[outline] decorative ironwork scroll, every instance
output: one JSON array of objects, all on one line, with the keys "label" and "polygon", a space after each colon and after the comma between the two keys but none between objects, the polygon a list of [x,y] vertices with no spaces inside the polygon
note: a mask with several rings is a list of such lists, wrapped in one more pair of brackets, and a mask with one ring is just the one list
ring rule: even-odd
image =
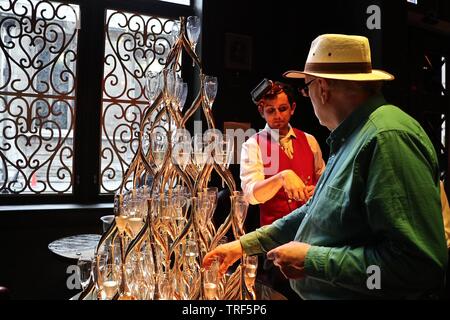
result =
[{"label": "decorative ironwork scroll", "polygon": [[139,126],[148,107],[148,99],[144,89],[146,72],[150,70],[161,70],[164,65],[171,46],[171,39],[170,34],[174,21],[157,17],[140,15],[123,12],[108,10],[105,27],[105,55],[103,89],[102,136],[101,159],[101,193],[113,193],[118,190],[123,179],[124,174],[131,162],[137,151]]},{"label": "decorative ironwork scroll", "polygon": [[73,184],[73,127],[75,115],[77,44],[79,25],[79,6],[50,1],[20,0],[0,1],[0,65],[2,71],[0,75],[0,193],[32,193],[36,194],[47,193],[71,193]]}]

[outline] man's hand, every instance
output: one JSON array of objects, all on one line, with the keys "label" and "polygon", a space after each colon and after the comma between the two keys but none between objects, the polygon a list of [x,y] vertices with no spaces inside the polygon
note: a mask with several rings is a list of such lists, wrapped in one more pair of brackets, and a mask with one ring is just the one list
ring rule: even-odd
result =
[{"label": "man's hand", "polygon": [[304,262],[308,251],[311,246],[306,243],[292,241],[268,252],[266,257],[270,260],[273,260],[274,265],[278,266],[286,278],[293,279],[300,279],[305,276],[304,271]]},{"label": "man's hand", "polygon": [[229,267],[237,260],[242,257],[243,253],[242,247],[239,240],[236,240],[229,243],[224,244],[217,247],[213,250],[205,255],[202,265],[204,268],[208,269],[215,260],[219,260],[220,264],[219,271],[219,276],[222,277],[226,272]]},{"label": "man's hand", "polygon": [[293,170],[287,169],[289,170],[283,170],[280,174],[281,180],[282,178],[283,187],[289,198],[289,199],[293,199],[297,201],[306,201],[307,199],[305,192],[305,184],[297,175]]}]

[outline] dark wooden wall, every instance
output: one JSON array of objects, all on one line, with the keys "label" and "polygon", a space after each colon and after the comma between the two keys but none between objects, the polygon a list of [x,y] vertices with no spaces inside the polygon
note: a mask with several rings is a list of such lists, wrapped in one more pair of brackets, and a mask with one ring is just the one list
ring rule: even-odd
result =
[{"label": "dark wooden wall", "polygon": [[[214,116],[219,127],[226,121],[236,121],[251,122],[254,128],[262,128],[264,124],[250,98],[249,91],[264,77],[280,81],[283,72],[289,69],[298,69],[303,67],[311,41],[321,33],[341,33],[367,35],[371,42],[374,67],[384,69],[396,75],[397,80],[386,86],[385,91],[388,100],[412,112],[410,100],[409,48],[406,0],[371,0],[303,1],[281,0],[273,1],[203,0],[202,56],[206,73],[219,77],[219,91],[214,107]],[[112,202],[110,207],[98,207],[94,205],[65,210],[59,209],[52,210],[36,205],[32,209],[0,208],[0,243],[2,256],[0,260],[0,284],[10,287],[14,299],[66,299],[75,294],[66,288],[66,268],[72,262],[56,258],[46,247],[52,241],[65,236],[83,233],[101,233],[100,216],[112,213]],[[233,69],[225,65],[225,33],[233,33],[250,37],[252,46],[250,70]],[[292,124],[316,136],[327,158],[328,151],[325,140],[329,132],[319,124],[313,113],[312,106],[308,100],[299,99],[297,111]],[[379,4],[382,10],[382,30],[368,30],[366,26],[366,8],[372,4]]]}]

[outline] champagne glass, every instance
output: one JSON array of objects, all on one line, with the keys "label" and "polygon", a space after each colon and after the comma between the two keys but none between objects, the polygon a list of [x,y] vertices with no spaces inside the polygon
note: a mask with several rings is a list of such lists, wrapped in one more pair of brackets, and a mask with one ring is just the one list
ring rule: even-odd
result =
[{"label": "champagne glass", "polygon": [[151,144],[152,152],[155,164],[159,172],[160,169],[161,171],[164,161],[165,155],[167,151],[167,138],[163,132],[157,131],[155,131],[150,134],[151,138]]},{"label": "champagne glass", "polygon": [[180,113],[183,109],[186,102],[188,90],[188,86],[187,83],[183,82],[182,86],[182,90],[179,103],[178,105]]},{"label": "champagne glass", "polygon": [[199,256],[199,251],[196,242],[192,236],[190,236],[186,241],[185,248],[184,252],[188,275],[187,273],[186,276],[189,275],[189,282],[191,283],[195,282],[195,280],[199,278],[200,266],[197,260],[198,254]]},{"label": "champagne glass", "polygon": [[202,135],[195,135],[192,139],[193,147],[192,153],[193,159],[193,161],[197,168],[200,173],[203,169],[204,165],[207,163],[208,159],[208,155],[207,150],[208,150],[208,146],[206,142],[204,142],[203,137]]},{"label": "champagne glass", "polygon": [[216,187],[207,187],[209,188],[205,188],[204,191],[209,201],[208,211],[207,215],[207,219],[210,223],[212,218],[212,217],[217,205],[218,197],[218,188]]},{"label": "champagne glass", "polygon": [[104,299],[110,300],[114,297],[119,288],[120,281],[120,275],[119,266],[112,264],[107,264],[99,268],[100,274],[102,278],[102,288],[104,295]]},{"label": "champagne glass", "polygon": [[245,284],[251,296],[252,300],[256,300],[255,288],[255,283],[257,270],[258,262],[258,256],[244,256],[244,278]]},{"label": "champagne glass", "polygon": [[[191,47],[194,53],[195,53],[196,45],[197,45],[200,33],[201,25],[199,17],[195,16],[189,16],[187,19],[186,27],[187,29],[187,33],[188,39],[191,45]],[[195,65],[193,60],[193,66]]]},{"label": "champagne glass", "polygon": [[183,80],[179,75],[175,73],[174,76],[174,83],[172,89],[173,91],[171,95],[172,100],[174,107],[178,108],[179,110],[179,106],[181,98],[183,87]]},{"label": "champagne glass", "polygon": [[174,139],[173,137],[174,145],[172,151],[172,159],[173,163],[180,165],[181,169],[185,170],[191,159],[191,146],[190,135],[186,130],[182,129],[176,129],[174,133]]},{"label": "champagne glass", "polygon": [[178,21],[174,21],[174,23],[173,23],[169,38],[171,40],[169,40],[171,44],[172,48],[174,46],[180,34],[180,22]]},{"label": "champagne glass", "polygon": [[244,232],[243,229],[244,224],[246,217],[249,204],[242,192],[236,191],[237,192],[233,192],[233,196],[231,196],[233,209],[233,214],[236,220],[238,229],[242,233]]},{"label": "champagne glass", "polygon": [[121,237],[125,237],[127,230],[128,221],[129,215],[128,210],[126,210],[126,205],[122,207],[119,212],[119,215],[115,216],[115,220],[119,233]]},{"label": "champagne glass", "polygon": [[93,259],[89,258],[81,256],[78,260],[77,263],[79,280],[83,291],[85,290],[88,285],[91,278],[92,260]]},{"label": "champagne glass", "polygon": [[147,97],[150,103],[150,106],[154,102],[160,91],[160,73],[153,71],[147,71],[146,76],[145,89]]},{"label": "champagne glass", "polygon": [[162,300],[173,300],[174,280],[171,273],[168,269],[167,271],[160,272],[160,274],[156,276],[158,280],[157,283],[159,295],[159,299]]},{"label": "champagne glass", "polygon": [[207,300],[217,300],[218,298],[218,277],[219,265],[219,260],[215,260],[211,265],[210,268],[205,270],[204,273],[204,286],[203,284],[204,292],[204,298]]},{"label": "champagne glass", "polygon": [[199,223],[200,230],[203,231],[205,227],[207,218],[206,217],[208,202],[208,198],[207,198],[205,193],[203,192],[198,192],[197,195],[197,216],[196,214],[198,225]]},{"label": "champagne glass", "polygon": [[205,76],[203,90],[204,88],[204,95],[206,99],[206,101],[210,109],[211,109],[215,99],[217,93],[218,87],[218,82],[217,77],[211,76]]},{"label": "champagne glass", "polygon": [[162,70],[162,78],[160,81],[160,86],[162,82],[162,86],[161,89],[162,89],[164,93],[164,97],[166,105],[169,105],[172,100],[174,95],[175,89],[176,78],[177,76],[174,70],[170,69],[166,69]]},{"label": "champagne glass", "polygon": [[142,202],[141,199],[134,199],[129,201],[127,205],[128,215],[127,224],[128,222],[129,231],[132,238],[135,238],[143,226],[144,225],[143,212]]},{"label": "champagne glass", "polygon": [[183,270],[176,279],[176,283],[177,290],[179,294],[180,300],[189,300],[189,298],[193,288],[193,279],[189,271],[185,270]]},{"label": "champagne glass", "polygon": [[[229,136],[225,135],[222,135],[215,143],[215,149],[214,158],[217,164],[223,168],[224,169],[228,169],[229,165],[231,162],[233,155],[233,140],[231,140]],[[222,178],[222,189],[224,186],[224,181]]]}]

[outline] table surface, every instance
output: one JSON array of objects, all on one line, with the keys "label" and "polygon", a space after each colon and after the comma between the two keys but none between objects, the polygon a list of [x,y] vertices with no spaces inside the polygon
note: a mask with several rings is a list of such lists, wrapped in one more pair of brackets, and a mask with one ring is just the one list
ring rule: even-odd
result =
[{"label": "table surface", "polygon": [[52,242],[48,245],[49,250],[57,255],[67,258],[72,259],[79,259],[80,257],[89,258],[94,257],[96,248],[99,241],[102,235],[96,234],[80,234],[59,239]]}]

